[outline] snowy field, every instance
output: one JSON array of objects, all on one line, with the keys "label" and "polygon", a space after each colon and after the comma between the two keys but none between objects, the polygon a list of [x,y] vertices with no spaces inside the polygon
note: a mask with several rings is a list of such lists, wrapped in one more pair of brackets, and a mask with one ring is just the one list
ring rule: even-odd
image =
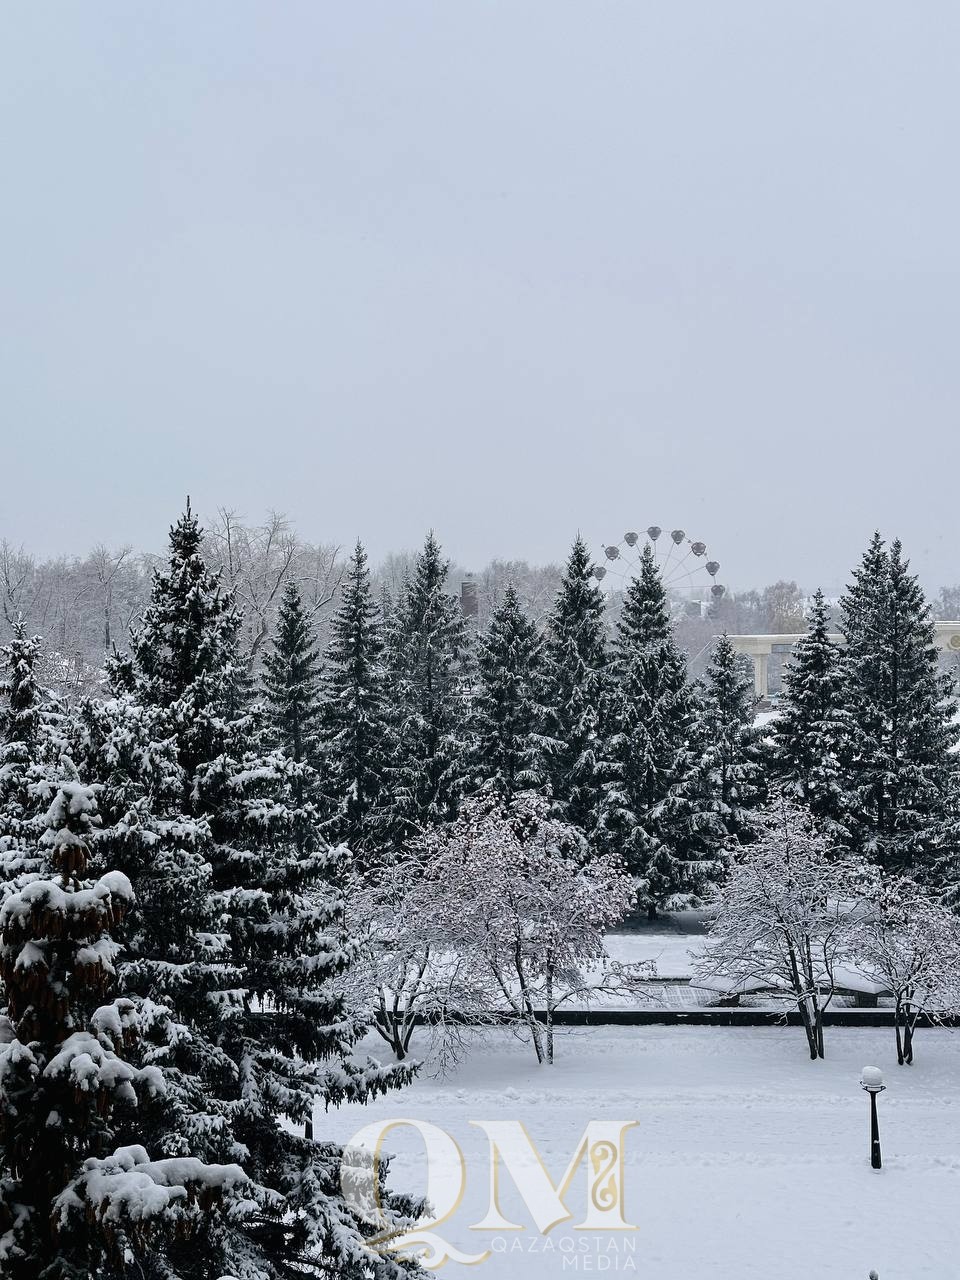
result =
[{"label": "snowy field", "polygon": [[[456,1247],[470,1253],[494,1250],[486,1261],[469,1271],[451,1260],[442,1274],[514,1280],[574,1274],[637,1275],[669,1280],[866,1280],[872,1267],[882,1280],[955,1280],[960,1274],[957,1210],[960,1197],[960,1036],[944,1030],[920,1033],[916,1067],[896,1068],[890,1030],[828,1028],[827,1061],[810,1063],[798,1028],[576,1028],[559,1033],[555,1067],[536,1068],[530,1049],[499,1030],[483,1032],[465,1062],[446,1080],[421,1078],[405,1091],[366,1107],[346,1107],[318,1118],[317,1134],[346,1142],[363,1124],[406,1117],[430,1122],[450,1132],[464,1152],[468,1177],[462,1203],[438,1230]],[[559,1182],[590,1119],[637,1122],[625,1135],[625,1215],[637,1232],[583,1236],[571,1230],[586,1206],[586,1173],[576,1172],[565,1204],[576,1216],[544,1236],[536,1233],[508,1175],[500,1174],[501,1200],[505,1214],[530,1228],[519,1232],[471,1231],[486,1211],[489,1187],[486,1139],[470,1120],[516,1119],[524,1122],[551,1176]],[[857,1085],[861,1067],[869,1062],[883,1068],[890,1086],[880,1099],[884,1168],[877,1174],[869,1168],[867,1100]],[[391,1176],[394,1185],[423,1191],[422,1142],[406,1129],[390,1132],[383,1149],[397,1153]]]},{"label": "snowy field", "polygon": [[640,961],[654,961],[657,974],[660,978],[689,977],[692,972],[695,959],[701,954],[708,944],[706,934],[688,934],[677,931],[655,930],[645,930],[634,933],[612,933],[607,935],[604,941],[604,948],[611,958],[626,964],[636,963]]}]

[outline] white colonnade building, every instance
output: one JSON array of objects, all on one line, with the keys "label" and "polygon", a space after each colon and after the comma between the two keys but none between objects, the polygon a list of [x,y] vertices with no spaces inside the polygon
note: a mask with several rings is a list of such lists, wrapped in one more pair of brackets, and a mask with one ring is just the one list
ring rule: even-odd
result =
[{"label": "white colonnade building", "polygon": [[[769,693],[768,676],[769,660],[771,653],[786,653],[802,639],[805,633],[784,634],[730,635],[729,639],[735,650],[750,657],[753,661],[755,694],[759,698],[766,698]],[[934,626],[934,645],[942,652],[960,656],[960,621],[935,621]],[[838,633],[831,633],[830,637],[834,642],[843,643],[843,637]]]}]

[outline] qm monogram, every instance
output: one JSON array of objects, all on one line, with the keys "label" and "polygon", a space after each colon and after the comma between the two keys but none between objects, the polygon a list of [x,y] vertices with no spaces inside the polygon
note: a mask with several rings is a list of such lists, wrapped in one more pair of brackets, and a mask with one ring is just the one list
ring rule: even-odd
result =
[{"label": "qm monogram", "polygon": [[[441,1127],[415,1119],[400,1119],[366,1125],[355,1134],[345,1150],[341,1167],[341,1183],[345,1197],[357,1215],[380,1233],[367,1243],[378,1252],[420,1252],[422,1265],[436,1269],[449,1259],[462,1264],[478,1264],[503,1248],[488,1247],[474,1254],[458,1250],[437,1229],[452,1218],[463,1200],[467,1185],[467,1163],[458,1142]],[[469,1229],[486,1233],[529,1231],[529,1223],[510,1221],[500,1205],[501,1174],[506,1171],[517,1189],[536,1231],[544,1236],[574,1216],[564,1203],[581,1164],[584,1168],[587,1194],[583,1220],[567,1230],[579,1232],[630,1232],[638,1229],[624,1218],[624,1135],[637,1121],[589,1121],[558,1184],[553,1181],[523,1123],[515,1120],[471,1121],[487,1138],[488,1157],[484,1174],[487,1185],[487,1212]],[[380,1204],[380,1157],[389,1134],[405,1126],[416,1131],[423,1143],[427,1174],[426,1196],[433,1216],[420,1220],[412,1229],[398,1236]]]}]

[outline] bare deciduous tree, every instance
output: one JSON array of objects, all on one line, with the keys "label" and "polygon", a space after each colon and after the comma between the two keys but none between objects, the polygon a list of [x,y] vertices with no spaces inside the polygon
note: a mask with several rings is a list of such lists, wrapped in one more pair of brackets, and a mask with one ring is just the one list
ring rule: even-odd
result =
[{"label": "bare deciduous tree", "polygon": [[511,1025],[528,1037],[539,1064],[554,1062],[554,1017],[557,1009],[573,1000],[588,1001],[600,994],[636,994],[641,981],[651,977],[650,966],[617,966],[606,961],[603,934],[626,913],[634,899],[634,884],[616,857],[597,857],[584,862],[584,840],[576,829],[549,816],[549,801],[532,793],[521,793],[508,804],[489,796],[466,800],[456,821],[429,830],[411,845],[410,856],[383,872],[377,884],[381,921],[364,945],[367,971],[375,975],[377,990],[372,1005],[379,1031],[403,1056],[418,1017],[459,1034],[463,1023],[494,1020]]},{"label": "bare deciduous tree", "polygon": [[837,966],[852,959],[856,904],[864,883],[864,868],[832,856],[827,841],[814,829],[808,813],[779,796],[761,819],[758,841],[734,856],[731,871],[710,935],[711,944],[697,967],[697,976],[709,984],[717,975],[729,981],[735,990],[767,985],[786,994],[797,1004],[812,1060],[824,1057],[823,1014],[835,996]]},{"label": "bare deciduous tree", "polygon": [[262,525],[248,525],[232,510],[221,508],[207,535],[206,556],[212,567],[221,569],[225,582],[234,593],[243,611],[250,660],[255,661],[270,635],[284,586],[289,580],[296,581],[309,613],[317,615],[336,598],[344,568],[339,546],[330,545],[314,546],[300,541],[285,515],[271,511]]},{"label": "bare deciduous tree", "polygon": [[36,565],[34,559],[26,553],[22,547],[15,547],[5,539],[0,544],[0,608],[8,626],[12,626],[21,616],[30,622],[32,618],[34,593],[36,589]]},{"label": "bare deciduous tree", "polygon": [[868,974],[876,977],[893,996],[898,1065],[912,1065],[914,1055],[914,1032],[922,1015],[933,1020],[956,1012],[960,1005],[960,920],[953,912],[924,894],[913,879],[876,874],[864,897],[863,910],[851,943],[858,965]]}]

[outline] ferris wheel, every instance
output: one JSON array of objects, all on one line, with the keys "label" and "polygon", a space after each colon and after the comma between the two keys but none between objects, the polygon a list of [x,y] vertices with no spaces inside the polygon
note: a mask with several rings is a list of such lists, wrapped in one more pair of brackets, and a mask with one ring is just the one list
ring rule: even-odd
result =
[{"label": "ferris wheel", "polygon": [[716,601],[723,597],[726,589],[716,580],[721,567],[718,559],[710,558],[705,541],[690,538],[682,528],[667,530],[652,524],[642,533],[632,531],[624,533],[620,542],[605,544],[602,549],[603,561],[592,566],[592,576],[599,582],[609,578],[604,585],[609,590],[625,590],[631,580],[639,574],[642,554],[646,546],[650,546],[668,595],[692,600],[710,598]]}]

